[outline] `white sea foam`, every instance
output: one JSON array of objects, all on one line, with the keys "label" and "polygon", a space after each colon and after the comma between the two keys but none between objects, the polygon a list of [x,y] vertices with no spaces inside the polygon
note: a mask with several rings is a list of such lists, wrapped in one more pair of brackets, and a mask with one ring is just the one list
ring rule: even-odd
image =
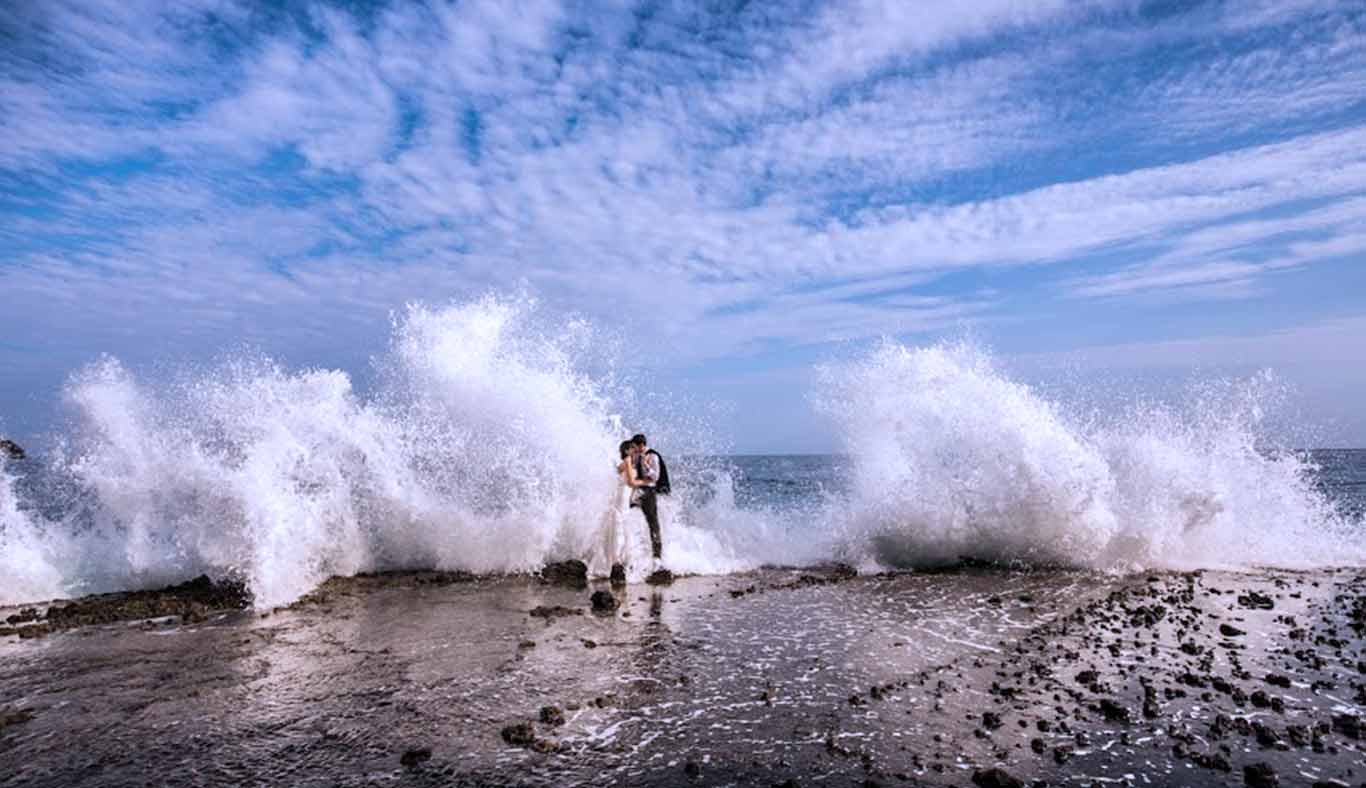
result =
[{"label": "white sea foam", "polygon": [[1263,445],[1260,426],[1269,394],[1263,378],[1198,396],[1182,414],[1158,407],[1135,407],[1114,420],[1082,419],[1000,372],[986,353],[967,343],[913,348],[887,341],[860,361],[825,369],[817,404],[839,423],[855,469],[851,499],[832,515],[853,554],[893,566],[928,566],[967,558],[1100,568],[1294,566],[1362,563],[1360,524],[1345,522],[1312,483],[1312,468],[1303,457]]},{"label": "white sea foam", "polygon": [[[621,422],[610,415],[631,407],[631,392],[604,372],[593,378],[580,368],[580,359],[603,346],[585,324],[549,325],[530,300],[489,298],[443,308],[411,307],[396,321],[391,350],[380,364],[380,382],[373,396],[357,396],[346,373],[329,370],[290,371],[263,360],[239,360],[175,385],[144,386],[117,361],[106,359],[74,375],[65,392],[79,425],[51,469],[80,491],[65,520],[37,530],[14,506],[9,485],[0,499],[7,550],[0,568],[0,600],[171,583],[201,572],[238,575],[248,582],[259,607],[295,600],[330,575],[385,568],[430,567],[488,572],[533,570],[547,560],[576,557],[594,562],[602,520],[617,484],[614,466]],[[664,508],[667,562],[678,572],[718,572],[746,566],[713,532],[696,528],[681,504]],[[645,570],[645,528],[638,512],[632,513],[635,575]],[[34,541],[37,531],[74,534],[60,547]],[[11,542],[26,555],[44,554],[43,562],[12,559]],[[669,447],[668,433],[653,436]]]},{"label": "white sea foam", "polygon": [[43,528],[35,521],[37,516],[21,509],[15,487],[15,477],[9,473],[4,459],[0,459],[0,602],[44,600],[59,596],[63,589],[63,575],[57,567],[64,550],[58,539],[59,530]]}]

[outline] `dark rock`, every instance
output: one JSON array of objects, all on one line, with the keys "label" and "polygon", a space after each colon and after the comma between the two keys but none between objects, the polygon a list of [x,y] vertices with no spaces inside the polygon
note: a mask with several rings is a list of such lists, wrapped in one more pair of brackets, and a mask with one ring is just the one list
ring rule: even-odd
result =
[{"label": "dark rock", "polygon": [[1246,632],[1236,627],[1226,624],[1221,624],[1218,629],[1222,635],[1226,637],[1239,637],[1244,636]]},{"label": "dark rock", "polygon": [[566,720],[563,711],[559,708],[555,706],[543,706],[540,711],[540,721],[544,724],[552,726],[559,726],[564,724]]},{"label": "dark rock", "polygon": [[432,756],[432,750],[426,747],[407,749],[400,757],[400,764],[405,767],[412,768],[423,762],[429,760]]},{"label": "dark rock", "polygon": [[541,576],[543,580],[549,583],[577,589],[584,589],[588,587],[587,566],[583,561],[572,559],[564,561],[549,563],[545,565],[541,571]]},{"label": "dark rock", "polygon": [[1251,693],[1250,700],[1253,706],[1257,708],[1266,708],[1271,705],[1269,696],[1263,690],[1258,690]]},{"label": "dark rock", "polygon": [[599,590],[592,594],[590,600],[592,609],[594,613],[603,614],[611,613],[617,610],[619,606],[619,602],[611,592],[603,590]]},{"label": "dark rock", "polygon": [[1030,744],[1031,750],[1037,754],[1042,754],[1046,749],[1046,745],[1043,739],[1038,737],[1031,739]]},{"label": "dark rock", "polygon": [[1268,763],[1262,762],[1261,763],[1251,764],[1244,767],[1244,782],[1250,788],[1279,788],[1279,779],[1274,769]]},{"label": "dark rock", "polygon": [[1071,747],[1065,746],[1058,746],[1053,749],[1053,760],[1060,765],[1064,764],[1071,759],[1073,753]]},{"label": "dark rock", "polygon": [[694,779],[700,776],[701,768],[699,764],[693,761],[689,761],[685,763],[684,768],[685,775],[690,778]]},{"label": "dark rock", "polygon": [[26,623],[39,620],[40,614],[36,608],[24,608],[17,613],[8,617],[5,622],[12,624]]},{"label": "dark rock", "polygon": [[1302,747],[1310,744],[1311,738],[1309,730],[1306,727],[1298,725],[1288,725],[1286,729],[1287,737],[1294,746],[1298,747]]},{"label": "dark rock", "polygon": [[1129,709],[1107,698],[1100,701],[1099,708],[1102,715],[1107,721],[1128,724],[1132,721],[1131,713]]},{"label": "dark rock", "polygon": [[530,723],[518,723],[504,727],[501,731],[501,735],[504,741],[510,745],[527,747],[531,745],[535,740],[534,731]]},{"label": "dark rock", "polygon": [[623,587],[627,584],[625,569],[623,565],[618,563],[612,565],[610,572],[609,581],[613,587]]},{"label": "dark rock", "polygon": [[1237,597],[1238,604],[1246,608],[1263,609],[1274,609],[1274,601],[1269,597],[1261,594],[1255,591],[1251,591],[1246,595]]},{"label": "dark rock", "polygon": [[25,459],[26,455],[25,451],[16,443],[8,439],[0,438],[0,460],[8,459],[21,460]]},{"label": "dark rock", "polygon": [[675,578],[673,573],[667,569],[661,568],[649,575],[646,579],[647,583],[653,585],[669,585],[673,583]]},{"label": "dark rock", "polygon": [[566,617],[570,616],[583,615],[584,610],[577,608],[572,608],[556,605],[558,606],[538,606],[529,611],[528,615],[534,618],[543,618],[549,623],[558,617]]},{"label": "dark rock", "polygon": [[1289,678],[1283,675],[1273,674],[1268,674],[1265,678],[1266,683],[1284,688],[1290,688],[1291,682]]},{"label": "dark rock", "polygon": [[1359,739],[1361,734],[1361,722],[1359,717],[1354,714],[1342,714],[1336,715],[1332,718],[1332,730],[1343,735],[1353,739]]},{"label": "dark rock", "polygon": [[1279,743],[1280,739],[1279,735],[1273,727],[1264,724],[1260,722],[1253,722],[1253,729],[1256,740],[1261,747],[1272,747]]},{"label": "dark rock", "polygon": [[1085,685],[1092,685],[1096,683],[1098,679],[1098,675],[1096,671],[1092,670],[1088,670],[1077,673],[1076,677],[1077,683]]},{"label": "dark rock", "polygon": [[999,714],[989,711],[982,714],[982,726],[989,730],[995,730],[1000,728],[1003,724]]},{"label": "dark rock", "polygon": [[204,574],[187,582],[155,590],[94,595],[47,608],[45,622],[52,631],[124,621],[171,617],[178,617],[184,622],[203,620],[211,611],[243,609],[249,605],[251,596],[243,583],[231,580],[215,581]]},{"label": "dark rock", "polygon": [[1024,781],[999,768],[990,768],[992,769],[974,771],[971,782],[979,788],[1024,788]]},{"label": "dark rock", "polygon": [[26,723],[32,720],[34,716],[30,710],[24,709],[20,709],[13,711],[0,711],[0,732],[12,725],[16,725]]}]

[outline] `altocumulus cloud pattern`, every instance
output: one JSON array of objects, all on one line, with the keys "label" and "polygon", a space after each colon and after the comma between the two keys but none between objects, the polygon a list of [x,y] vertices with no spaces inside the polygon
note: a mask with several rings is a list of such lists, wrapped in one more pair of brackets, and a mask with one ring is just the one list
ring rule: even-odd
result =
[{"label": "altocumulus cloud pattern", "polygon": [[1366,435],[1339,390],[1314,385],[1366,360],[1362,262],[1366,242],[1366,18],[1358,2],[1143,3],[1132,0],[1061,1],[700,3],[492,2],[416,3],[54,2],[13,4],[0,23],[0,396],[10,431],[34,428],[48,408],[34,399],[104,351],[136,364],[200,357],[244,344],[292,362],[360,368],[385,338],[388,315],[405,302],[518,290],[607,324],[648,320],[657,374],[774,404],[740,440],[766,446],[799,404],[787,386],[798,367],[845,343],[972,331],[1007,353],[1153,368],[1171,364],[1286,364],[1297,370],[1348,442]]}]

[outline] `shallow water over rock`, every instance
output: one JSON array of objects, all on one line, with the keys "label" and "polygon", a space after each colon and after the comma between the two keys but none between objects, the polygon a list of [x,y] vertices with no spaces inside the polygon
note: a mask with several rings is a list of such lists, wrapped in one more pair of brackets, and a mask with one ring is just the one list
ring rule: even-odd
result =
[{"label": "shallow water over rock", "polygon": [[[1244,766],[1264,763],[1288,784],[1364,773],[1359,741],[1348,733],[1362,710],[1361,576],[1353,572],[1222,574],[1208,573],[1121,577],[1078,572],[971,571],[855,577],[844,571],[771,570],[717,578],[679,578],[673,585],[575,590],[526,579],[414,573],[335,579],[300,603],[271,613],[222,612],[194,625],[167,619],[84,627],[33,640],[0,639],[0,712],[19,716],[0,730],[0,785],[417,784],[783,784],[968,784],[975,773],[1082,785],[1102,779],[1139,785],[1241,784]],[[589,614],[592,591],[614,593],[619,609]],[[1222,637],[1219,625],[1237,626],[1246,636]]]}]

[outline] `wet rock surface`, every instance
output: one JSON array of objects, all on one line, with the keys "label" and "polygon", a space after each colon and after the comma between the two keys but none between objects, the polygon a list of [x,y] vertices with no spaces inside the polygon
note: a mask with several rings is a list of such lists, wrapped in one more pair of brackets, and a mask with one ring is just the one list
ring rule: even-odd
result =
[{"label": "wet rock surface", "polygon": [[33,607],[26,607],[4,619],[12,627],[0,628],[0,635],[16,635],[23,639],[39,638],[60,631],[128,621],[141,621],[172,618],[175,623],[201,623],[214,613],[245,609],[250,603],[250,595],[243,584],[231,580],[215,581],[205,575],[183,583],[153,590],[94,595],[72,600],[59,600],[48,605],[44,613]]},{"label": "wet rock surface", "polygon": [[1366,774],[1361,738],[1366,580],[1359,571],[1155,574],[1126,577],[968,567],[949,572],[860,576],[830,567],[679,580],[670,586],[631,585],[617,595],[618,615],[589,616],[584,592],[528,578],[463,578],[415,573],[342,580],[290,609],[226,619],[202,628],[81,627],[42,642],[0,640],[0,715],[21,711],[25,720],[0,727],[0,785],[287,784],[540,785],[1359,785]]},{"label": "wet rock surface", "polygon": [[587,565],[583,561],[575,560],[547,563],[541,570],[541,578],[548,583],[576,589],[584,589],[588,587]]},{"label": "wet rock surface", "polygon": [[7,459],[18,460],[25,459],[26,453],[23,448],[11,440],[4,438],[0,438],[0,462]]}]

